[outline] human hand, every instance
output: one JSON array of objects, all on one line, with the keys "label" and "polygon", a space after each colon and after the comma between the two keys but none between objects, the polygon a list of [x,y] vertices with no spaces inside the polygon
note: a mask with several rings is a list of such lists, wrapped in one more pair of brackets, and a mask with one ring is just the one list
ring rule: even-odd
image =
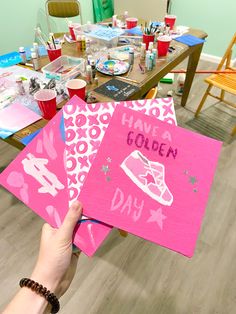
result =
[{"label": "human hand", "polygon": [[60,228],[58,229],[53,228],[48,224],[43,224],[40,247],[37,263],[33,272],[31,278],[44,286],[59,297],[63,295],[70,285],[75,273],[78,259],[78,254],[72,254],[72,237],[75,226],[81,216],[82,210],[82,205],[76,200],[71,206]]}]

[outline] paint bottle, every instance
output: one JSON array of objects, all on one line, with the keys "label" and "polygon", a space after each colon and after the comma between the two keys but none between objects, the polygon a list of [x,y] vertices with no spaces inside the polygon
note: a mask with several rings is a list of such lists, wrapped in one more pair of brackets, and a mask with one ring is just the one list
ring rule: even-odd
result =
[{"label": "paint bottle", "polygon": [[15,79],[17,80],[15,80],[17,88],[17,93],[20,95],[25,95],[25,90],[23,84],[22,78],[20,76],[16,76]]},{"label": "paint bottle", "polygon": [[165,27],[165,35],[170,35],[170,25],[168,22]]},{"label": "paint bottle", "polygon": [[98,85],[98,78],[96,76],[94,79],[94,83],[97,87]]},{"label": "paint bottle", "polygon": [[157,49],[155,48],[152,49],[153,57],[153,65],[155,68],[157,61]]},{"label": "paint bottle", "polygon": [[140,59],[142,61],[146,60],[145,59],[146,51],[146,45],[147,44],[143,43],[141,44]]},{"label": "paint bottle", "polygon": [[80,51],[81,51],[82,41],[82,39],[80,35],[78,35],[76,39],[77,41],[77,50]]},{"label": "paint bottle", "polygon": [[83,53],[86,49],[86,40],[84,35],[82,35],[81,40],[81,50]]},{"label": "paint bottle", "polygon": [[86,68],[86,79],[88,84],[92,84],[92,78],[93,80],[92,75],[92,69],[91,65],[87,65]]},{"label": "paint bottle", "polygon": [[92,71],[92,75],[93,81],[95,79],[96,75],[96,64],[94,59],[91,59],[90,62],[91,67]]},{"label": "paint bottle", "polygon": [[134,48],[131,47],[129,50],[129,57],[128,61],[130,65],[133,65],[134,63]]},{"label": "paint bottle", "polygon": [[107,55],[107,60],[110,60],[111,59],[110,52],[108,52]]},{"label": "paint bottle", "polygon": [[149,57],[150,59],[150,54],[151,52],[150,51],[146,51],[145,64],[146,69],[148,70],[149,66],[149,61],[150,63]]},{"label": "paint bottle", "polygon": [[22,64],[26,64],[27,60],[26,56],[26,52],[24,48],[25,47],[19,47],[19,51],[21,58],[22,61],[21,62]]},{"label": "paint bottle", "polygon": [[112,18],[112,27],[117,27],[117,15],[113,15]]},{"label": "paint bottle", "polygon": [[150,51],[152,51],[153,47],[153,42],[149,42],[148,49]]},{"label": "paint bottle", "polygon": [[183,95],[184,85],[186,76],[185,73],[179,73],[177,77],[177,83],[176,87],[175,94],[181,96]]},{"label": "paint bottle", "polygon": [[149,71],[151,71],[153,69],[153,65],[154,61],[153,60],[154,58],[153,53],[150,53],[149,57],[148,70]]},{"label": "paint bottle", "polygon": [[34,50],[38,59],[40,56],[38,43],[34,42],[33,45]]},{"label": "paint bottle", "polygon": [[38,57],[37,59],[37,55],[36,52],[32,52],[31,54],[31,58],[34,70],[36,71],[40,70],[40,63]]},{"label": "paint bottle", "polygon": [[93,56],[91,55],[87,55],[87,64],[90,65],[90,63],[93,58]]},{"label": "paint bottle", "polygon": [[89,55],[91,54],[91,40],[87,38],[86,41],[86,54]]}]

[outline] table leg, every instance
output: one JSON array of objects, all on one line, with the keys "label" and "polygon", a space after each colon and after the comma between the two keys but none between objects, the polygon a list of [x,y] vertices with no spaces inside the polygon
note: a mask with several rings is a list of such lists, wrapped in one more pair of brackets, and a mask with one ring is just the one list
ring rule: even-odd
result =
[{"label": "table leg", "polygon": [[186,104],[188,97],[192,84],[195,73],[200,57],[203,46],[203,44],[198,44],[200,45],[195,46],[193,52],[189,55],[188,66],[187,65],[186,79],[185,81],[183,93],[181,101],[181,105],[184,107]]}]

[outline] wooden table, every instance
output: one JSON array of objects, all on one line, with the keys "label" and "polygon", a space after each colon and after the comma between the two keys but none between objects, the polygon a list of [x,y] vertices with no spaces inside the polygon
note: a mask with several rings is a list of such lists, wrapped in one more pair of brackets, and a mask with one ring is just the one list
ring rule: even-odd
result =
[{"label": "wooden table", "polygon": [[[135,58],[134,66],[128,77],[130,79],[139,82],[136,84],[129,82],[130,83],[138,86],[139,90],[134,94],[130,100],[135,99],[140,99],[153,87],[160,81],[160,79],[168,73],[184,60],[188,57],[188,61],[186,77],[181,103],[185,107],[188,97],[203,46],[203,43],[192,47],[179,43],[176,41],[172,41],[171,46],[175,47],[175,52],[169,53],[167,57],[162,59],[158,59],[156,67],[151,71],[142,74],[139,65],[139,58]],[[43,119],[21,130],[5,140],[5,141],[19,149],[23,149],[24,145],[19,141],[24,137],[45,126],[47,121]],[[70,44],[66,43],[63,46],[62,52],[64,55],[75,56],[80,56],[79,52],[77,51],[75,43]],[[188,33],[200,38],[206,38],[207,34],[200,30],[191,29]],[[110,102],[114,100],[94,92],[93,92],[98,100],[98,102]],[[111,79],[111,77],[97,73],[98,81],[100,85]],[[42,66],[49,62],[47,57],[41,58],[41,59]],[[97,87],[92,84],[88,88],[89,92]],[[63,102],[59,106],[60,109],[66,102]],[[122,76],[126,77],[126,74]]]}]

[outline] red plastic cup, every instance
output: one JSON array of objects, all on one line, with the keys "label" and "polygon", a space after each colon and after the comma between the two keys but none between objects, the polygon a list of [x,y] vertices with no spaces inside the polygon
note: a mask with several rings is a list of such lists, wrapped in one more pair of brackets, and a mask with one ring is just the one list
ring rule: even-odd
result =
[{"label": "red plastic cup", "polygon": [[150,42],[154,42],[155,37],[156,36],[152,35],[143,34],[143,43],[147,44],[146,45],[146,50],[148,50],[148,47]]},{"label": "red plastic cup", "polygon": [[176,16],[174,15],[166,15],[164,20],[165,22],[165,24],[169,24],[170,28],[170,30],[173,30],[176,19]]},{"label": "red plastic cup", "polygon": [[74,25],[72,24],[70,25],[69,26],[69,30],[71,37],[72,40],[76,40],[76,38],[74,30]]},{"label": "red plastic cup", "polygon": [[56,59],[62,55],[61,46],[57,46],[56,45],[57,49],[51,49],[47,48],[47,51],[50,62],[54,61]]},{"label": "red plastic cup", "polygon": [[136,27],[138,23],[138,19],[136,18],[126,18],[126,28],[129,29]]},{"label": "red plastic cup", "polygon": [[161,36],[157,38],[157,47],[158,57],[165,56],[167,55],[169,46],[171,41],[172,40],[170,36],[164,35],[165,36]]},{"label": "red plastic cup", "polygon": [[43,89],[38,91],[34,94],[34,98],[37,102],[40,109],[42,113],[42,117],[47,120],[49,120],[54,117],[57,111],[56,100],[56,95],[57,95],[55,91],[50,89]]},{"label": "red plastic cup", "polygon": [[74,95],[76,95],[82,99],[83,100],[85,100],[86,85],[87,85],[86,81],[79,79],[71,79],[73,80],[69,80],[66,84],[66,88],[68,89],[68,92],[71,99]]}]

